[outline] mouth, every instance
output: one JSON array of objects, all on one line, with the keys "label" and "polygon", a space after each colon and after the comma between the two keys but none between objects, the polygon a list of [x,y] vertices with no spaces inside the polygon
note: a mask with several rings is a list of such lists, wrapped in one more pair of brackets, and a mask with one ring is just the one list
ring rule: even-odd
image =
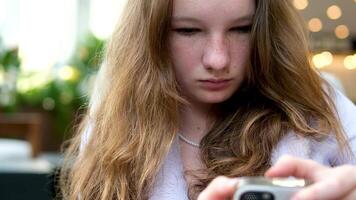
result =
[{"label": "mouth", "polygon": [[233,79],[202,79],[204,80],[199,80],[199,83],[201,87],[205,89],[214,91],[221,90],[222,90],[228,87],[230,84],[232,80]]},{"label": "mouth", "polygon": [[203,82],[219,83],[227,82],[233,79],[203,79],[198,81]]}]

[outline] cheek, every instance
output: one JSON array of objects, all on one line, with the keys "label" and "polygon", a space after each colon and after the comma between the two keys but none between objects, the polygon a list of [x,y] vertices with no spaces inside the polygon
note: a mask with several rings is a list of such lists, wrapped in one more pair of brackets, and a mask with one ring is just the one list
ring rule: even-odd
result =
[{"label": "cheek", "polygon": [[241,41],[237,41],[233,44],[233,48],[231,49],[232,61],[233,59],[235,63],[237,61],[243,63],[244,63],[248,61],[250,57],[251,47],[249,40],[245,39],[247,40]]},{"label": "cheek", "polygon": [[199,52],[197,48],[196,49],[197,45],[192,45],[192,41],[191,41],[184,39],[180,39],[177,37],[172,37],[170,40],[170,53],[173,66],[177,76],[181,74],[187,76],[191,74],[198,65],[199,67]]},{"label": "cheek", "polygon": [[244,42],[239,42],[235,44],[231,50],[231,63],[233,67],[234,65],[235,70],[237,70],[241,72],[245,72],[247,67],[249,66],[250,58],[251,46],[249,42],[247,41],[242,41]]}]

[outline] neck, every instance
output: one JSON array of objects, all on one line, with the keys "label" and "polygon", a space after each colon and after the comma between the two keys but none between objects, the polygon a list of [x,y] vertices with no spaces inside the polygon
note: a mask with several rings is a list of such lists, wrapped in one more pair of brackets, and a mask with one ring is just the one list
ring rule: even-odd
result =
[{"label": "neck", "polygon": [[181,114],[180,133],[190,140],[196,143],[199,143],[201,139],[205,136],[208,131],[210,127],[209,124],[211,124],[212,120],[212,116],[210,111],[211,107],[211,105],[198,106],[188,105],[181,108]]}]

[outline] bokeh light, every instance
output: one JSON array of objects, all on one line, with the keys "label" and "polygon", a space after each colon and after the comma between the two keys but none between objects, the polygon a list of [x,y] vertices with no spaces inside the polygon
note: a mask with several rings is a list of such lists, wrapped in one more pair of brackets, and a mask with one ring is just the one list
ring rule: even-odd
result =
[{"label": "bokeh light", "polygon": [[308,0],[293,0],[293,4],[295,8],[299,10],[303,10],[306,9],[309,4]]},{"label": "bokeh light", "polygon": [[332,64],[333,60],[333,56],[330,52],[326,51],[323,52],[319,54],[314,55],[312,59],[313,63],[315,66],[315,67],[320,69]]},{"label": "bokeh light", "polygon": [[308,25],[310,31],[315,32],[319,32],[322,28],[323,25],[322,24],[321,20],[318,18],[313,18],[309,20]]},{"label": "bokeh light", "polygon": [[342,12],[339,6],[335,5],[330,6],[327,10],[327,15],[330,19],[334,20],[338,19],[342,16]]},{"label": "bokeh light", "polygon": [[345,25],[340,25],[335,28],[335,33],[336,37],[340,39],[344,39],[348,37],[350,33],[349,34],[349,30],[347,26]]},{"label": "bokeh light", "polygon": [[356,53],[355,55],[350,55],[345,57],[344,62],[344,64],[345,68],[351,70],[356,69],[356,55],[355,57]]},{"label": "bokeh light", "polygon": [[64,66],[59,70],[59,74],[58,74],[60,79],[67,81],[75,81],[79,79],[80,74],[78,70],[71,66]]}]

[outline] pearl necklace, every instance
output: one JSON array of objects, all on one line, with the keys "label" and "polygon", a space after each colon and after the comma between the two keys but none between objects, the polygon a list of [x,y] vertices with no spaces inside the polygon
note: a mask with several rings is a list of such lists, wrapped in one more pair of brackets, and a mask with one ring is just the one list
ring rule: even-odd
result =
[{"label": "pearl necklace", "polygon": [[188,139],[181,134],[179,132],[178,135],[179,139],[180,139],[184,142],[185,142],[190,145],[197,148],[200,148],[200,145]]}]

